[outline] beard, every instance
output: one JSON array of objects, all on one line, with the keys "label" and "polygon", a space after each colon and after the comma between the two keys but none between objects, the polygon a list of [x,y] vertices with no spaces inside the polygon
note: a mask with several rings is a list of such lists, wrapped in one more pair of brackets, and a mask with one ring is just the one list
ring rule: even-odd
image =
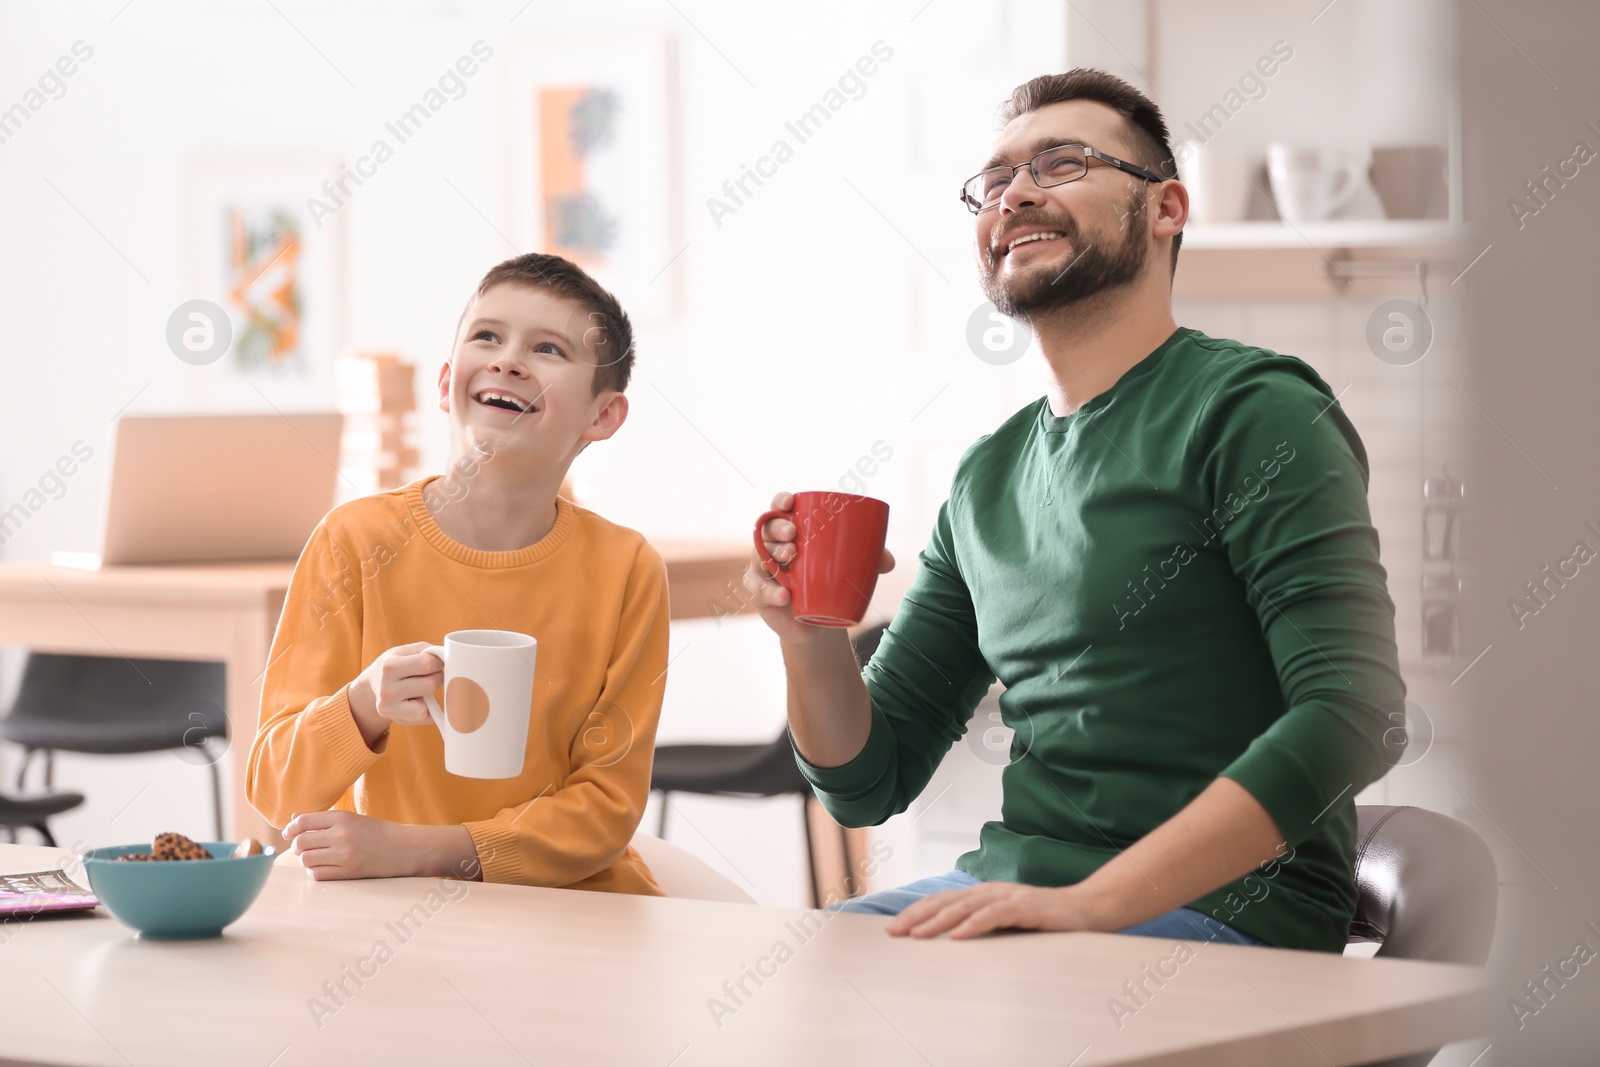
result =
[{"label": "beard", "polygon": [[1132,284],[1144,272],[1151,249],[1140,225],[1146,207],[1143,195],[1132,197],[1122,219],[1120,240],[1114,243],[1097,241],[1084,245],[1075,220],[1034,211],[1019,212],[1004,229],[1010,233],[1023,226],[1043,227],[1063,234],[1073,253],[1065,264],[1039,264],[1003,280],[1001,276],[1003,261],[992,234],[987,247],[979,252],[984,292],[1000,313],[1025,323],[1050,312],[1091,308],[1105,301],[1111,292]]}]

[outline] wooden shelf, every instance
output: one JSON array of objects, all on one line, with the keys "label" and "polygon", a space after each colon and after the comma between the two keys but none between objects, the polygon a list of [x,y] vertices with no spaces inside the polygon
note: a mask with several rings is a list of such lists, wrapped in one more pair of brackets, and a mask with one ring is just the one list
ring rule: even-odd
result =
[{"label": "wooden shelf", "polygon": [[1292,224],[1277,220],[1189,226],[1184,230],[1183,250],[1205,250],[1405,248],[1421,248],[1452,244],[1464,238],[1465,227],[1443,220],[1351,219]]}]

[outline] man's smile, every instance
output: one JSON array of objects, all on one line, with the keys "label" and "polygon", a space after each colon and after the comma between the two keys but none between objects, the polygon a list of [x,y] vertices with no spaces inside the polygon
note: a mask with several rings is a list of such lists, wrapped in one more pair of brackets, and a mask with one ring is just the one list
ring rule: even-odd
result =
[{"label": "man's smile", "polygon": [[1029,245],[1056,241],[1062,239],[1065,235],[1057,231],[1043,231],[1026,233],[1010,238],[1005,249],[1007,255],[1019,249]]},{"label": "man's smile", "polygon": [[989,240],[991,261],[998,266],[1001,260],[1014,254],[1033,255],[1037,249],[1046,247],[1055,248],[1063,243],[1069,248],[1073,242],[1069,236],[1070,228],[1046,221],[1015,224],[1008,227],[996,227],[997,231]]}]

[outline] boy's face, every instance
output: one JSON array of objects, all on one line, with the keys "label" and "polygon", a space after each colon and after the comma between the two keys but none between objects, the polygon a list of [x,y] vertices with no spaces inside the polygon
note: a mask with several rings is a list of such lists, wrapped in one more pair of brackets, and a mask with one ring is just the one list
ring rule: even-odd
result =
[{"label": "boy's face", "polygon": [[590,321],[581,303],[518,283],[501,283],[474,298],[465,315],[451,361],[442,366],[439,377],[440,408],[451,415],[452,434],[456,447],[500,457],[522,455],[561,474],[587,442],[611,437],[627,416],[627,398],[613,390],[592,391],[598,355],[583,331]]}]

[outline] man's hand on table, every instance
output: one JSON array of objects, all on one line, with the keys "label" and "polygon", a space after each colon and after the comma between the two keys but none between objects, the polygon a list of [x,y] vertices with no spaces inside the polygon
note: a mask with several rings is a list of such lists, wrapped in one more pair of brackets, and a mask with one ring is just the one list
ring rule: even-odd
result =
[{"label": "man's hand on table", "polygon": [[966,888],[946,891],[923,898],[889,920],[886,929],[890,935],[925,938],[948,932],[951,939],[964,939],[1003,929],[1020,929],[1046,931],[1076,931],[1103,930],[1098,908],[1080,886],[1040,887],[1004,882],[986,882]]},{"label": "man's hand on table", "polygon": [[952,938],[968,938],[999,929],[1118,931],[1173,910],[1257,869],[1282,860],[1286,841],[1271,816],[1244,786],[1221,775],[1184,808],[1077,884],[1050,889],[995,881],[930,896],[913,904],[888,924],[889,934],[931,937],[948,930]]}]

